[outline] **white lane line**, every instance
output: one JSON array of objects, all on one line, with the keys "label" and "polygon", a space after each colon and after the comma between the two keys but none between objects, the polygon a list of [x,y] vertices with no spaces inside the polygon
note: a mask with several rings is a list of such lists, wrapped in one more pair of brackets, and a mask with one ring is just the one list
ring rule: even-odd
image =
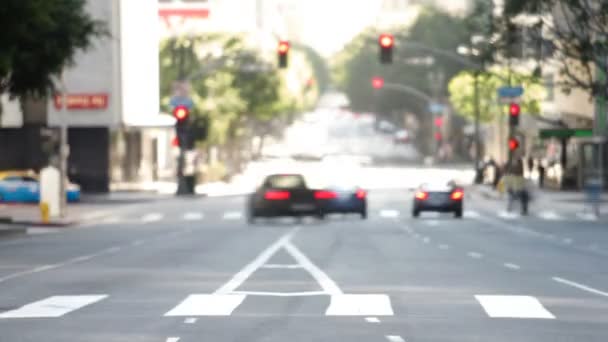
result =
[{"label": "white lane line", "polygon": [[475,297],[490,318],[524,318],[547,319],[555,319],[555,316],[544,307],[537,298],[530,296],[496,295],[475,295]]},{"label": "white lane line", "polygon": [[370,323],[380,323],[380,320],[376,317],[366,317],[365,320]]},{"label": "white lane line", "polygon": [[204,217],[205,216],[201,213],[197,212],[188,212],[183,215],[183,220],[190,221],[202,220]]},{"label": "white lane line", "polygon": [[343,293],[336,283],[324,272],[310,261],[298,248],[289,242],[288,238],[283,245],[284,249],[307,271],[308,271],[326,293],[332,295],[340,295]]},{"label": "white lane line", "polygon": [[426,244],[430,243],[431,239],[430,237],[423,237],[422,241],[425,243],[428,243]]},{"label": "white lane line", "polygon": [[186,318],[184,321],[185,324],[192,324],[196,323],[198,319],[193,317],[188,317],[190,318]]},{"label": "white lane line", "polygon": [[476,252],[468,252],[467,255],[472,258],[479,259],[483,257],[483,254]]},{"label": "white lane line", "polygon": [[215,294],[228,294],[235,290],[252,274],[261,266],[267,262],[279,249],[283,247],[286,242],[297,232],[298,228],[296,226],[292,231],[285,234],[259,254],[252,262],[247,265],[236,274],[225,284],[215,291]]},{"label": "white lane line", "polygon": [[392,316],[393,312],[390,299],[387,295],[377,294],[342,294],[338,295],[332,295],[330,304],[326,311],[326,316]]},{"label": "white lane line", "polygon": [[386,339],[390,342],[405,342],[405,341],[401,336],[395,335],[385,335]]},{"label": "white lane line", "polygon": [[400,212],[396,210],[388,209],[384,209],[379,212],[380,217],[389,218],[396,218],[400,216]]},{"label": "white lane line", "polygon": [[0,314],[0,319],[5,318],[43,318],[60,317],[66,314],[106,298],[108,295],[78,295],[74,296],[54,296],[35,302],[23,306],[15,310],[4,312]]},{"label": "white lane line", "polygon": [[151,213],[144,215],[141,219],[141,221],[146,223],[160,221],[163,217],[163,215],[158,213]]},{"label": "white lane line", "polygon": [[98,252],[72,258],[60,263],[45,265],[37,267],[31,269],[18,272],[0,278],[0,283],[4,282],[8,280],[24,276],[58,268],[69,265],[92,259],[100,256],[118,251],[121,248],[117,247],[111,247]]},{"label": "white lane line", "polygon": [[519,270],[521,267],[519,265],[511,263],[504,263],[503,266],[507,268],[515,270]]},{"label": "white lane line", "polygon": [[168,337],[166,340],[166,342],[178,342],[180,339],[180,337]]},{"label": "white lane line", "polygon": [[226,220],[238,220],[242,218],[242,213],[239,211],[231,211],[229,212],[225,212],[223,215],[223,219]]},{"label": "white lane line", "polygon": [[299,264],[264,264],[266,265],[262,265],[261,268],[270,269],[294,269],[303,268],[303,266]]},{"label": "white lane line", "polygon": [[555,221],[564,220],[564,218],[552,210],[546,210],[539,213],[538,212],[538,217],[545,220]]},{"label": "white lane line", "polygon": [[584,291],[606,297],[608,297],[608,292],[601,291],[591,287],[572,281],[563,278],[557,277],[553,277],[552,279],[557,282],[573,287],[577,288]]},{"label": "white lane line", "polygon": [[205,294],[195,294],[190,295],[174,308],[167,312],[164,316],[176,316],[180,317],[199,316],[229,316],[243,301],[246,297],[246,295],[237,295],[233,294],[227,295],[215,294],[211,295]]},{"label": "white lane line", "polygon": [[424,221],[424,225],[425,224],[429,226],[439,226],[439,221],[435,220],[427,220],[429,221]]},{"label": "white lane line", "polygon": [[328,294],[324,291],[317,291],[295,292],[276,292],[254,291],[233,291],[231,294],[247,295],[256,296],[280,297],[296,297],[319,296],[325,296]]},{"label": "white lane line", "polygon": [[573,241],[573,239],[569,238],[563,238],[562,241],[564,244],[571,244]]},{"label": "white lane line", "polygon": [[587,212],[577,212],[576,215],[579,218],[586,221],[597,221],[598,218],[593,213]]}]

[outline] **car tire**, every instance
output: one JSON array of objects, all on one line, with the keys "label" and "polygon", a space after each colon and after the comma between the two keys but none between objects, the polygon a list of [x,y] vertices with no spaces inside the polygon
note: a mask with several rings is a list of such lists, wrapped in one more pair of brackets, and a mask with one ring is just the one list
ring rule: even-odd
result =
[{"label": "car tire", "polygon": [[257,216],[256,213],[252,212],[251,211],[248,215],[247,220],[248,224],[255,224]]},{"label": "car tire", "polygon": [[463,216],[463,210],[461,209],[459,209],[454,212],[454,217],[457,218],[462,218]]},{"label": "car tire", "polygon": [[367,211],[365,210],[363,211],[361,211],[360,214],[362,220],[368,219],[367,218]]},{"label": "car tire", "polygon": [[420,215],[420,211],[416,209],[415,208],[412,212],[412,216],[415,218],[418,218]]},{"label": "car tire", "polygon": [[317,219],[320,220],[325,220],[326,216],[327,215],[323,212],[319,212],[317,215]]}]

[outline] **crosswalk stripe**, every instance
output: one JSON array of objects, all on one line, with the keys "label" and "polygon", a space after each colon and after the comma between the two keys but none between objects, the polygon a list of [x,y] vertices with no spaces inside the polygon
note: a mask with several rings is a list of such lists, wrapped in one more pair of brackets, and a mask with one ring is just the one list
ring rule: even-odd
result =
[{"label": "crosswalk stripe", "polygon": [[225,212],[223,215],[223,219],[228,220],[237,220],[242,218],[242,213],[239,211],[228,211],[230,212]]},{"label": "crosswalk stripe", "polygon": [[476,295],[475,297],[490,318],[523,318],[546,319],[555,319],[555,316],[544,307],[537,298],[530,296],[496,295]]},{"label": "crosswalk stripe", "polygon": [[554,211],[549,210],[547,211],[540,211],[542,212],[538,213],[538,217],[545,220],[549,220],[554,221],[562,220],[565,219]]},{"label": "crosswalk stripe", "polygon": [[229,316],[243,301],[246,297],[246,295],[234,294],[214,294],[210,295],[204,294],[192,294],[175,307],[165,314],[165,316]]},{"label": "crosswalk stripe", "polygon": [[141,219],[144,222],[153,222],[161,220],[163,217],[163,215],[158,213],[151,213],[143,216]]},{"label": "crosswalk stripe", "polygon": [[79,309],[86,306],[105,299],[108,295],[78,295],[76,296],[54,296],[35,302],[23,306],[17,309],[5,312],[0,314],[0,318],[45,318],[60,317],[68,313]]},{"label": "crosswalk stripe", "polygon": [[480,214],[476,211],[469,210],[465,210],[463,214],[464,217],[467,218],[479,218],[480,216]]},{"label": "crosswalk stripe", "polygon": [[204,216],[202,213],[196,212],[188,212],[183,215],[183,219],[187,221],[203,220]]},{"label": "crosswalk stripe", "polygon": [[332,295],[330,304],[326,311],[326,316],[393,316],[393,311],[390,299],[387,295],[375,294],[341,294],[337,295]]},{"label": "crosswalk stripe", "polygon": [[499,217],[506,219],[516,219],[520,217],[517,213],[504,211],[500,211],[498,214]]},{"label": "crosswalk stripe", "polygon": [[382,209],[379,214],[381,217],[388,218],[394,218],[399,217],[400,213],[398,210],[386,209]]}]

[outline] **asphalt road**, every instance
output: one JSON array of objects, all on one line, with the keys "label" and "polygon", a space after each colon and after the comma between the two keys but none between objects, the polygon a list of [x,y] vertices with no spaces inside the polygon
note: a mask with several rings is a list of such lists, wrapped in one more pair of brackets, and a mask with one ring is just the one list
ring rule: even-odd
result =
[{"label": "asphalt road", "polygon": [[468,193],[465,218],[457,221],[449,216],[424,215],[418,220],[411,218],[408,190],[375,190],[370,193],[370,219],[363,221],[355,217],[333,217],[325,222],[280,220],[246,225],[243,196],[209,198],[169,199],[116,208],[115,214],[97,222],[64,231],[32,229],[32,236],[0,240],[0,341],[7,341],[216,341],[469,341],[608,341],[608,221],[587,221],[563,211],[556,216],[507,217],[499,214],[504,205]]}]

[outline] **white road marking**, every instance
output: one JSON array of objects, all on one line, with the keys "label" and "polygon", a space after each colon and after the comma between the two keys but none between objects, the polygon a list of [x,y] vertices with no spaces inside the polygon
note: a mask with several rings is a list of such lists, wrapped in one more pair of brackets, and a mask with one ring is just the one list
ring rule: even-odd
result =
[{"label": "white road marking", "polygon": [[215,294],[228,294],[234,291],[252,274],[261,266],[267,262],[279,249],[283,247],[286,242],[297,232],[298,228],[294,228],[292,231],[284,235],[263,251],[250,263],[247,265],[236,274],[225,284],[215,291]]},{"label": "white road marking", "polygon": [[116,216],[111,216],[113,217],[108,217],[102,220],[101,223],[106,224],[111,224],[118,223],[121,219],[120,217]]},{"label": "white road marking", "polygon": [[438,218],[440,217],[440,213],[436,212],[422,212],[421,215],[421,217],[426,218]]},{"label": "white road marking", "polygon": [[184,321],[185,324],[192,324],[196,323],[198,319],[193,317],[188,317],[190,318],[186,318]]},{"label": "white road marking", "polygon": [[153,222],[160,221],[163,217],[163,215],[159,213],[151,213],[144,215],[141,219],[141,221],[146,223],[149,222]]},{"label": "white road marking", "polygon": [[483,254],[476,252],[468,252],[467,255],[472,258],[479,259],[483,257]]},{"label": "white road marking", "polygon": [[520,218],[520,215],[514,212],[500,211],[498,214],[498,216],[504,219],[508,219],[511,220],[515,219]]},{"label": "white road marking", "polygon": [[425,243],[428,243],[426,244],[430,243],[431,239],[428,237],[423,237],[422,241]]},{"label": "white road marking", "polygon": [[77,295],[75,296],[54,296],[35,302],[23,306],[17,309],[1,313],[0,318],[41,318],[60,317],[68,313],[99,301],[107,297],[107,295]]},{"label": "white road marking", "polygon": [[180,337],[171,337],[167,338],[166,342],[178,342],[180,339]]},{"label": "white road marking", "polygon": [[341,294],[339,295],[332,295],[330,304],[326,311],[326,316],[393,316],[393,311],[391,305],[390,299],[387,295],[377,294]]},{"label": "white road marking", "polygon": [[379,212],[380,217],[389,218],[396,218],[400,216],[400,212],[396,210],[388,209],[384,209]]},{"label": "white road marking", "polygon": [[188,212],[183,215],[183,219],[187,221],[192,221],[201,220],[205,217],[204,216],[202,213],[196,212]]},{"label": "white road marking", "polygon": [[425,224],[431,226],[438,226],[440,224],[439,221],[435,220],[427,220],[429,221],[424,221]]},{"label": "white road marking", "polygon": [[242,295],[230,294],[231,295],[215,294],[210,295],[204,294],[194,294],[189,296],[174,308],[167,312],[164,316],[229,316],[243,301],[246,297],[246,295]]},{"label": "white road marking", "polygon": [[380,323],[380,320],[376,317],[366,317],[365,320],[370,323]]},{"label": "white road marking", "polygon": [[262,265],[261,268],[270,269],[294,269],[303,268],[303,266],[299,264],[264,264],[266,265]]},{"label": "white road marking", "polygon": [[256,296],[280,297],[299,297],[316,296],[327,295],[326,291],[316,291],[294,292],[276,292],[254,291],[234,291],[230,293],[233,294],[247,295]]},{"label": "white road marking", "polygon": [[477,211],[465,210],[463,214],[464,217],[467,218],[476,218],[480,217],[480,215]]},{"label": "white road marking", "polygon": [[573,241],[573,239],[569,238],[566,238],[562,239],[562,242],[565,244],[571,244]]},{"label": "white road marking", "polygon": [[242,218],[242,213],[239,211],[232,211],[230,212],[225,212],[223,215],[223,219],[226,220],[238,220]]},{"label": "white road marking", "polygon": [[289,238],[284,242],[283,246],[288,253],[307,271],[308,271],[326,293],[332,295],[340,295],[343,293],[335,282],[325,273],[319,268],[310,261],[299,249],[289,242]]},{"label": "white road marking", "polygon": [[515,270],[519,270],[520,268],[520,266],[516,264],[510,263],[504,263],[503,266],[507,268]]},{"label": "white road marking", "polygon": [[585,212],[580,212],[576,213],[577,216],[578,217],[583,220],[590,221],[597,221],[598,218],[593,213]]},{"label": "white road marking", "polygon": [[590,293],[596,294],[601,296],[608,297],[608,292],[601,291],[591,287],[572,281],[563,278],[557,277],[553,277],[552,279],[557,282],[570,286],[577,288]]},{"label": "white road marking", "polygon": [[390,342],[405,342],[405,341],[401,336],[395,335],[385,335],[386,339]]},{"label": "white road marking", "polygon": [[28,228],[27,229],[27,234],[32,235],[49,234],[58,233],[62,231],[64,229],[60,228],[53,228],[41,227],[33,226]]},{"label": "white road marking", "polygon": [[538,212],[538,217],[542,219],[547,220],[556,221],[563,220],[565,219],[554,211],[550,210],[546,210],[539,213]]},{"label": "white road marking", "polygon": [[555,319],[555,316],[544,307],[535,297],[527,296],[497,295],[475,295],[475,297],[481,305],[489,317],[496,318],[524,318],[547,319]]}]

